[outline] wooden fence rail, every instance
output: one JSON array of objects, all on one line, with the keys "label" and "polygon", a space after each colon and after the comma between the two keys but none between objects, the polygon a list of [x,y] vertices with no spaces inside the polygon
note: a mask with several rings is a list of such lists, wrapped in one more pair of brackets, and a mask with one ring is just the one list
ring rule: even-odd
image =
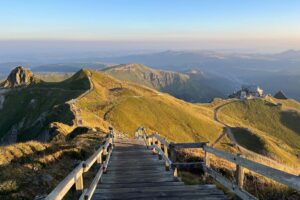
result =
[{"label": "wooden fence rail", "polygon": [[[95,190],[97,184],[102,175],[102,173],[106,171],[106,169],[113,147],[113,142],[114,132],[110,127],[110,132],[107,136],[103,145],[101,145],[99,149],[90,157],[86,161],[82,161],[73,171],[54,188],[51,193],[49,193],[45,200],[61,200],[71,188],[74,184],[76,190],[82,192],[80,199],[90,199],[92,195]],[[83,173],[88,172],[91,167],[97,162],[98,164],[102,164],[102,158],[105,154],[106,158],[104,164],[100,168],[95,177],[91,185],[88,189],[84,189],[83,180]]]},{"label": "wooden fence rail", "polygon": [[[214,178],[223,185],[243,199],[257,199],[254,196],[243,190],[244,174],[244,168],[257,173],[274,180],[298,191],[300,191],[300,177],[281,171],[259,163],[243,158],[243,156],[239,154],[233,154],[208,146],[208,142],[188,143],[170,143],[156,133],[148,135],[146,129],[141,127],[136,130],[136,137],[143,138],[147,147],[152,148],[154,153],[157,153],[165,159],[166,163],[166,167],[175,167],[172,163],[174,155],[175,149],[186,148],[198,148],[203,149],[205,154],[204,159],[204,165],[203,167],[208,174]],[[235,175],[236,179],[235,183],[230,181],[217,172],[213,170],[210,166],[210,154],[214,155],[236,164],[236,168]],[[171,160],[169,158],[168,154],[170,154]],[[174,171],[177,171],[176,167]]]}]

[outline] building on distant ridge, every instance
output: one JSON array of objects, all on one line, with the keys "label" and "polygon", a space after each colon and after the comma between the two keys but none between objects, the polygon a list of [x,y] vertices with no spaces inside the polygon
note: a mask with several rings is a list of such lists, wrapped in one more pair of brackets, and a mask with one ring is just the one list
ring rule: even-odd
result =
[{"label": "building on distant ridge", "polygon": [[288,98],[282,90],[279,91],[273,96],[278,99],[284,99],[282,100],[288,99]]},{"label": "building on distant ridge", "polygon": [[243,85],[239,91],[232,93],[234,94],[229,95],[229,98],[236,98],[243,99],[252,98],[256,98],[263,97],[264,96],[263,91],[259,86],[253,85]]}]

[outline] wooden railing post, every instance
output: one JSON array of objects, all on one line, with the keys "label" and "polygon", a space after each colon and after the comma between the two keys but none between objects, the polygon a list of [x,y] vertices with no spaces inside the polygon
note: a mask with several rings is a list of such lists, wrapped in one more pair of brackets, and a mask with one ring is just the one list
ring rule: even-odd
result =
[{"label": "wooden railing post", "polygon": [[83,179],[82,174],[81,176],[77,178],[75,185],[77,191],[82,191],[83,189]]},{"label": "wooden railing post", "polygon": [[98,165],[99,164],[102,164],[102,156],[103,150],[98,157],[97,160]]},{"label": "wooden railing post", "polygon": [[[204,164],[206,168],[210,168],[210,156],[208,152],[204,150],[205,155],[204,156]],[[209,176],[209,174],[205,168],[204,173],[204,178],[208,178]],[[208,144],[203,145],[205,146]]]},{"label": "wooden railing post", "polygon": [[172,162],[176,162],[176,158],[177,160],[176,156],[176,152],[174,147],[174,143],[170,143],[169,148],[170,155],[170,159]]},{"label": "wooden railing post", "polygon": [[82,165],[81,174],[80,172],[78,177],[78,173],[76,176],[75,174],[75,180],[76,178],[75,183],[75,187],[76,191],[81,192],[82,192],[84,188],[83,181],[83,177],[82,172],[86,166],[85,162],[84,164],[83,162]]},{"label": "wooden railing post", "polygon": [[[168,148],[165,144],[163,147],[164,149],[164,153],[165,157],[169,158],[167,157],[169,157],[168,154]],[[169,163],[166,161],[165,164],[166,170],[169,171],[170,169]]]},{"label": "wooden railing post", "polygon": [[[152,145],[155,145],[156,144],[155,137],[152,137]],[[152,152],[155,156],[156,153],[155,148],[153,146]]]},{"label": "wooden railing post", "polygon": [[[237,185],[241,188],[243,188],[244,178],[244,168],[238,164],[236,166],[235,176]],[[242,157],[242,155],[241,154],[237,154],[237,157]]]},{"label": "wooden railing post", "polygon": [[[160,150],[161,148],[161,144],[160,140],[157,139],[157,146]],[[160,155],[159,151],[158,154],[159,160],[162,160],[162,155]]]},{"label": "wooden railing post", "polygon": [[148,149],[150,145],[151,147],[151,137],[150,139],[147,135],[146,139],[147,145],[146,143],[147,147]]}]

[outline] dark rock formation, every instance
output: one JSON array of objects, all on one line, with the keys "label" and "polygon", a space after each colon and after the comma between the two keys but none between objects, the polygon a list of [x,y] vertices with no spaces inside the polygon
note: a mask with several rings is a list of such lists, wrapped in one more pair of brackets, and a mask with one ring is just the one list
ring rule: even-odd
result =
[{"label": "dark rock formation", "polygon": [[21,66],[19,66],[12,70],[11,72],[7,78],[4,82],[0,84],[0,87],[7,88],[11,88],[23,86],[27,86],[32,84],[36,82],[37,80],[34,76],[32,72],[28,69],[26,69]]}]

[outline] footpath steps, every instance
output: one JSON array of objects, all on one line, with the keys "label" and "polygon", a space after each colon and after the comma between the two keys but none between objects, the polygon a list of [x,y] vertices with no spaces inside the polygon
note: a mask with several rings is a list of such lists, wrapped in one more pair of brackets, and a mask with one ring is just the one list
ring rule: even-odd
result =
[{"label": "footpath steps", "polygon": [[152,199],[183,199],[194,199],[213,200],[228,199],[221,190],[217,189],[215,185],[186,185],[174,178],[172,172],[165,170],[164,161],[157,158],[157,156],[153,155],[151,151],[146,148],[142,141],[131,139],[117,139],[115,142],[115,147],[112,153],[107,170],[107,173],[103,175],[94,194],[92,199],[96,200],[109,199],[141,199],[145,200]]}]

